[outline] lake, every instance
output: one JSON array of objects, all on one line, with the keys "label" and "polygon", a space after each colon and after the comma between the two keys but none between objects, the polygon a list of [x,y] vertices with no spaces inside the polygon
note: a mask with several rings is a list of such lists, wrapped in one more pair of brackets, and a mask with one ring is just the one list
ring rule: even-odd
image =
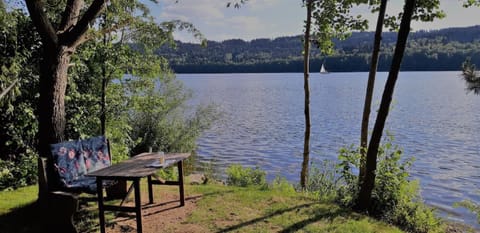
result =
[{"label": "lake", "polygon": [[[472,93],[466,94],[464,81],[459,78],[460,72],[402,72],[399,77],[386,127],[395,137],[394,143],[404,149],[404,157],[416,157],[411,172],[412,178],[420,180],[422,196],[428,204],[437,208],[442,216],[457,221],[464,222],[479,228],[474,215],[462,209],[452,207],[452,203],[465,199],[471,199],[480,203],[480,108],[480,96],[476,96]],[[303,73],[273,73],[271,74],[181,74],[177,76],[194,94],[191,104],[215,103],[223,113],[223,117],[198,139],[198,160],[211,163],[221,172],[232,163],[241,164],[250,167],[259,167],[268,172],[267,178],[270,180],[278,174],[293,182],[298,182],[302,158],[304,130],[304,106]],[[368,73],[350,73],[310,74],[312,131],[311,136],[311,160],[317,164],[324,160],[336,160],[339,147],[359,143],[361,119]],[[377,77],[370,126],[373,127],[387,73],[379,73]]]}]

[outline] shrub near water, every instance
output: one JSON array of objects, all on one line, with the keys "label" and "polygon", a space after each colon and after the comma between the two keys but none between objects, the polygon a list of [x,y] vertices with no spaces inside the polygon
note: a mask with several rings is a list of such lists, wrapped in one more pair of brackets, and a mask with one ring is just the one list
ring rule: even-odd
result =
[{"label": "shrub near water", "polygon": [[227,175],[227,183],[228,185],[244,187],[255,185],[263,186],[267,184],[266,179],[266,172],[259,169],[258,167],[254,169],[250,168],[243,168],[241,165],[235,164],[228,167],[226,171]]},{"label": "shrub near water", "polygon": [[337,192],[339,184],[338,183],[338,176],[335,169],[335,165],[333,161],[324,160],[320,165],[312,164],[309,172],[309,176],[307,181],[307,185],[305,191],[318,199],[323,200],[331,200],[336,198]]},{"label": "shrub near water", "polygon": [[[408,159],[402,162],[401,160],[402,150],[396,146],[392,146],[393,137],[388,137],[385,143],[379,148],[376,175],[375,186],[372,195],[372,205],[369,210],[369,214],[385,221],[399,226],[410,232],[435,232],[440,231],[441,226],[440,219],[436,217],[432,209],[426,206],[423,202],[419,194],[419,185],[418,181],[410,181],[408,171],[412,163],[413,159]],[[359,189],[357,172],[358,172],[360,157],[360,150],[352,147],[340,149],[338,171],[342,178],[343,184],[339,189],[337,200],[344,206],[353,207],[356,201]]]}]

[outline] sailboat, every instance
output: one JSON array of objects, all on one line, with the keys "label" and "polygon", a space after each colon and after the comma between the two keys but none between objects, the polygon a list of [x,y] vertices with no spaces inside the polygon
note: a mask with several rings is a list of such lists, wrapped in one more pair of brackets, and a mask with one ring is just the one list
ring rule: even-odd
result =
[{"label": "sailboat", "polygon": [[325,68],[324,64],[322,62],[322,65],[320,71],[321,74],[328,74],[328,72]]}]

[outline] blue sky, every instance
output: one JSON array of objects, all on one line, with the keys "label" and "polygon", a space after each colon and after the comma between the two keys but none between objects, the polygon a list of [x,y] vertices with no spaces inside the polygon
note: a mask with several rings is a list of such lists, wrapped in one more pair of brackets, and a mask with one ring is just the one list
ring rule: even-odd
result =
[{"label": "blue sky", "polygon": [[[230,0],[180,0],[178,4],[173,0],[163,0],[156,4],[149,4],[152,12],[159,22],[166,20],[178,19],[191,22],[210,40],[222,41],[223,40],[237,38],[248,40],[259,38],[273,38],[281,36],[288,36],[301,34],[303,29],[302,25],[305,18],[305,10],[302,6],[302,0],[251,0],[240,9],[230,8],[226,8],[226,3]],[[461,0],[441,0],[441,7],[447,14],[446,18],[431,23],[417,22],[413,23],[412,27],[416,30],[424,29],[428,30],[449,27],[462,27],[480,24],[480,8],[474,8],[466,9],[462,7]],[[374,26],[376,22],[376,15],[371,14],[368,8],[364,7],[355,9],[354,12],[364,15],[370,22],[370,30],[374,30]],[[401,10],[404,1],[400,0],[390,0],[389,3],[388,13],[392,14]],[[185,33],[176,33],[176,38],[185,41],[192,41],[191,36]]]}]

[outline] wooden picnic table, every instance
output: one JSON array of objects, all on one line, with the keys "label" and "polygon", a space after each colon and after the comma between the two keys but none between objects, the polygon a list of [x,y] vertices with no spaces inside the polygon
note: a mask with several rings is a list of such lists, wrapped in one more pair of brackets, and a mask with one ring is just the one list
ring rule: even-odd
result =
[{"label": "wooden picnic table", "polygon": [[[142,233],[142,219],[141,206],[140,183],[141,178],[148,177],[148,183],[149,203],[153,204],[153,190],[152,185],[174,185],[179,186],[180,206],[185,206],[183,173],[183,161],[189,157],[190,153],[172,153],[164,155],[157,153],[143,153],[113,165],[87,174],[87,176],[91,176],[96,177],[98,200],[100,227],[101,233],[105,233],[105,220],[104,211],[136,212],[137,232]],[[129,193],[133,187],[135,195],[135,203],[134,207],[119,206],[113,205],[104,205],[103,188],[103,180],[119,180],[132,181],[132,185],[128,193]],[[173,166],[173,165],[177,165],[178,171],[178,181],[167,181],[159,179],[152,179],[152,178],[157,170]],[[165,157],[165,163],[161,164],[158,162],[163,155]]]}]

